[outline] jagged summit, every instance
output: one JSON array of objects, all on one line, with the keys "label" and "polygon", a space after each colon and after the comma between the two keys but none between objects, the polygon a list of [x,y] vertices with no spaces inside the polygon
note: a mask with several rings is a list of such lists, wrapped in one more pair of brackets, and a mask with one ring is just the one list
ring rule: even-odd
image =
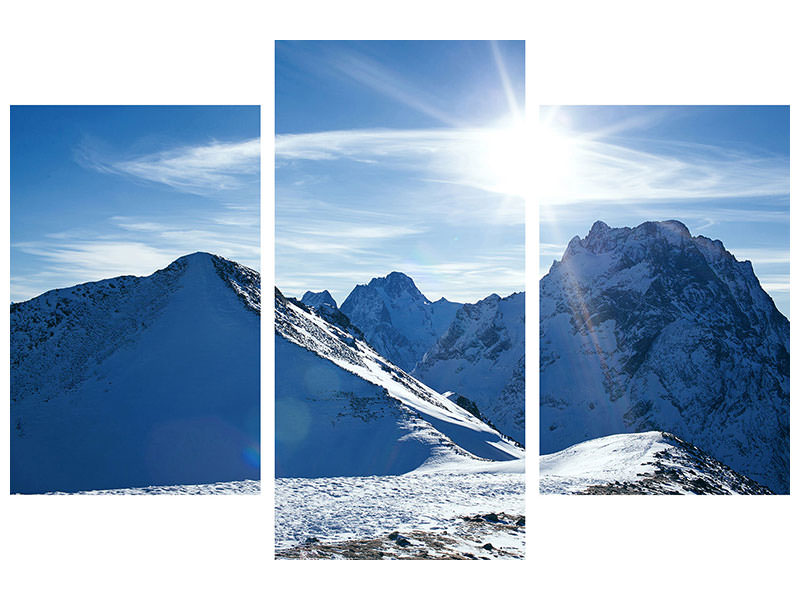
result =
[{"label": "jagged summit", "polygon": [[446,330],[461,304],[442,300],[432,303],[420,292],[411,278],[395,270],[384,277],[373,278],[368,284],[356,286],[341,305],[341,310],[364,334],[369,343],[381,354],[409,373],[428,349]]},{"label": "jagged summit", "polygon": [[335,309],[339,307],[331,295],[328,290],[324,290],[320,292],[306,291],[300,300],[307,306],[318,308],[323,305],[328,305]]},{"label": "jagged summit", "polygon": [[408,285],[414,285],[412,278],[405,274],[401,272],[397,271],[393,271],[384,277],[377,277],[372,279],[370,283],[375,282],[386,281],[387,283],[394,282],[401,282]]},{"label": "jagged summit", "polygon": [[379,289],[391,297],[398,297],[404,295],[408,295],[412,297],[421,299],[425,302],[430,302],[417,287],[412,278],[402,272],[394,271],[383,277],[376,277],[371,279],[368,285],[358,285],[357,288]]},{"label": "jagged summit", "polygon": [[607,435],[657,429],[670,432],[708,452],[718,460],[778,492],[788,491],[789,324],[759,283],[749,262],[737,260],[720,241],[692,235],[680,221],[646,222],[635,227],[611,228],[598,221],[585,238],[573,238],[563,256],[540,282],[540,353],[541,452],[552,453],[578,442]]},{"label": "jagged summit", "polygon": [[681,247],[687,245],[700,245],[716,253],[725,251],[724,247],[719,240],[711,240],[703,236],[692,236],[687,226],[678,220],[658,221],[645,222],[633,228],[629,227],[612,228],[602,221],[596,221],[592,226],[586,237],[574,236],[571,240],[564,255],[564,259],[583,251],[588,251],[596,254],[615,249],[619,244],[632,244],[645,245],[651,243],[663,243],[676,247]]}]

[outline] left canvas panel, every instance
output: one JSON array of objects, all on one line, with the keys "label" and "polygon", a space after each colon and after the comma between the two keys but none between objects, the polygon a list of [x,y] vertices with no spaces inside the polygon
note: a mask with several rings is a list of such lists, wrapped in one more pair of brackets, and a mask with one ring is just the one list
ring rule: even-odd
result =
[{"label": "left canvas panel", "polygon": [[11,115],[10,493],[258,493],[260,489],[260,260],[259,224],[260,174],[260,110],[258,106],[12,106]]}]

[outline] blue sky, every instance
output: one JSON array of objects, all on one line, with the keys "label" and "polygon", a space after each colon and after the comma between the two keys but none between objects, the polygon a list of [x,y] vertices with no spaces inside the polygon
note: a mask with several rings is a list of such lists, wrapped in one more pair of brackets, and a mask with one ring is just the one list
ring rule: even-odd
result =
[{"label": "blue sky", "polygon": [[418,42],[276,42],[276,283],[287,296],[328,289],[340,303],[355,285],[398,269],[412,277],[426,297],[474,302],[494,292],[503,295],[524,289],[524,191],[523,172],[524,42]]},{"label": "blue sky", "polygon": [[11,108],[11,301],[25,300],[50,289],[121,275],[146,275],[193,251],[209,251],[259,269],[260,107],[142,107],[16,106]]},{"label": "blue sky", "polygon": [[750,260],[763,288],[773,297],[779,310],[789,317],[789,108],[784,106],[578,107],[544,107],[540,114],[540,133],[537,157],[540,198],[540,277],[545,274],[554,260],[559,260],[572,236],[586,236],[593,222],[599,219],[614,227],[633,226],[645,221],[676,219],[687,225],[693,234],[721,240],[738,260]]}]

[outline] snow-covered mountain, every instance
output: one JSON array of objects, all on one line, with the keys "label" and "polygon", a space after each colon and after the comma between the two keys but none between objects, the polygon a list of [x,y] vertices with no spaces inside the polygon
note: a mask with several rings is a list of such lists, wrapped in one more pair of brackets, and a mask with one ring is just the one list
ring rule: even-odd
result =
[{"label": "snow-covered mountain", "polygon": [[503,299],[495,293],[474,304],[465,304],[460,307],[448,329],[427,352],[411,373],[416,378],[435,389],[443,391],[453,391],[475,403],[482,414],[500,431],[521,443],[525,441],[524,417],[525,311],[525,293],[516,293]]},{"label": "snow-covered mountain", "polygon": [[182,257],[148,277],[124,276],[53,291],[11,306],[11,492],[74,491],[164,485],[208,483],[259,478],[260,278],[256,271],[206,252]]},{"label": "snow-covered mountain", "polygon": [[667,431],[699,447],[719,461],[781,494],[789,490],[789,324],[760,285],[749,261],[738,262],[719,241],[692,235],[681,222],[646,222],[634,228],[610,228],[602,222],[595,223],[586,238],[573,237],[563,256],[540,282],[540,441],[542,454],[558,451],[579,442],[611,434],[655,430]]},{"label": "snow-covered mountain", "polygon": [[435,302],[429,301],[418,289],[411,278],[402,273],[393,272],[385,277],[373,278],[368,285],[357,285],[342,304],[341,310],[364,334],[366,339],[381,355],[405,371],[410,372],[425,353],[447,329],[461,305],[442,298]]},{"label": "snow-covered mountain", "polygon": [[422,467],[429,469],[446,465],[521,458],[524,451],[468,412],[413,378],[380,355],[359,336],[341,329],[314,310],[293,299],[287,299],[276,289],[275,295],[276,361],[276,477],[317,477],[403,474]]},{"label": "snow-covered mountain", "polygon": [[540,492],[546,494],[730,494],[771,494],[769,490],[714,459],[696,447],[668,433],[654,431],[642,433],[619,434],[583,442],[556,453],[540,456]]},{"label": "snow-covered mountain", "polygon": [[307,306],[315,308],[318,308],[322,305],[326,304],[334,308],[338,308],[337,304],[327,289],[319,292],[306,291],[300,301]]}]

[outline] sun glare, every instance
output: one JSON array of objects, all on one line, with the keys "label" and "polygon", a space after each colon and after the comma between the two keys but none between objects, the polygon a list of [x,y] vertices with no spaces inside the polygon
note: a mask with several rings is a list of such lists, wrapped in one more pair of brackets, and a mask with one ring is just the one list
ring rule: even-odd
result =
[{"label": "sun glare", "polygon": [[522,123],[513,126],[493,129],[489,131],[486,137],[486,166],[492,180],[492,185],[498,192],[511,195],[524,196],[528,194],[531,156],[529,138]]},{"label": "sun glare", "polygon": [[547,126],[541,126],[536,130],[535,145],[535,160],[534,170],[536,187],[540,201],[544,203],[556,201],[559,197],[563,197],[570,186],[570,174],[574,168],[576,153],[576,143],[574,139],[561,131]]}]

